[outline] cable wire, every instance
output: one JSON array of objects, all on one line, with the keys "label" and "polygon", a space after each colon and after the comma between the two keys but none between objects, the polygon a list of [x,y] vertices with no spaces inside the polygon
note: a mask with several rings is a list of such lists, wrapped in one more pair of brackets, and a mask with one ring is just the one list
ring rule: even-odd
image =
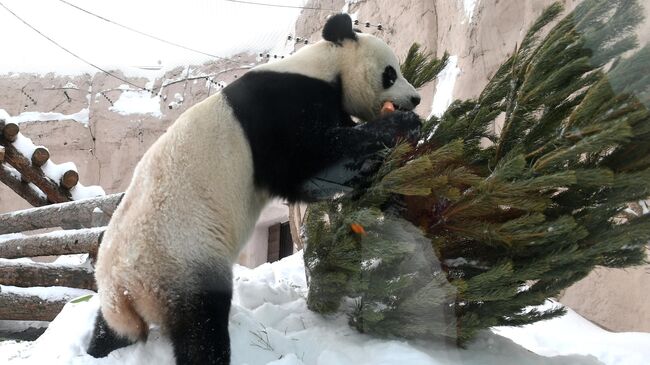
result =
[{"label": "cable wire", "polygon": [[251,1],[235,0],[223,0],[229,2],[247,4],[252,5],[256,5],[272,7],[298,9],[317,10],[322,11],[337,12],[337,10],[325,8],[311,7],[298,6],[286,5],[275,4],[255,2]]},{"label": "cable wire", "polygon": [[82,12],[100,19],[104,21],[149,38],[177,47],[193,52],[214,58],[234,62],[236,62],[231,59],[226,57],[220,56],[205,52],[192,48],[170,41],[161,38],[136,29],[109,19],[82,8],[65,0],[58,0],[61,2]]},{"label": "cable wire", "polygon": [[63,46],[34,27],[15,13],[0,1],[0,6],[1,6],[19,20],[31,29],[58,47],[79,60],[96,69],[112,77],[128,84],[142,90],[150,92],[152,91],[148,89],[137,85],[104,69],[90,62]]}]

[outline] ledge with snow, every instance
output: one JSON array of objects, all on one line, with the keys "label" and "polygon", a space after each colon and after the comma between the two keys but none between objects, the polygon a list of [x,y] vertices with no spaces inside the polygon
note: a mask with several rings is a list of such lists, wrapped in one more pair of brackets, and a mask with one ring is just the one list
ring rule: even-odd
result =
[{"label": "ledge with snow", "polygon": [[[323,317],[308,310],[305,301],[307,290],[301,251],[280,261],[250,269],[239,266],[234,267],[234,296],[230,322],[232,349],[232,364],[314,365],[375,365],[379,364],[422,365],[462,364],[467,365],[552,364],[581,365],[603,364],[638,365],[650,363],[650,333],[611,333],[597,327],[570,310],[566,316],[518,328],[497,328],[481,335],[465,349],[437,342],[411,342],[373,338],[359,333],[349,327],[345,316]],[[95,296],[89,300],[68,304],[40,338],[32,342],[0,341],[0,364],[49,364],[156,365],[173,364],[173,356],[170,343],[158,332],[152,331],[148,342],[137,344],[115,351],[103,359],[95,359],[84,353],[92,332],[94,319],[99,303]]]}]

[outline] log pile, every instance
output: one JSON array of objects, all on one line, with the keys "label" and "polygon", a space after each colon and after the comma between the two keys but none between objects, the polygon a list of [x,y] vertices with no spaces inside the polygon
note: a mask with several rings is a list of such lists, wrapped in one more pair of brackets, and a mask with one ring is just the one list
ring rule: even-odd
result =
[{"label": "log pile", "polygon": [[[88,253],[91,260],[95,258],[104,231],[123,194],[117,194],[82,200],[72,201],[71,189],[78,187],[79,176],[73,164],[57,165],[50,161],[50,152],[44,146],[36,146],[27,138],[22,135],[18,124],[0,120],[0,180],[35,208],[0,215],[0,235],[16,234],[8,237],[0,237],[0,284],[19,288],[50,287],[54,286],[83,289],[96,290],[93,271],[90,265],[65,265],[46,263],[37,263],[30,260],[6,260],[13,259]],[[66,303],[65,299],[57,295],[42,297],[23,293],[23,289],[0,287],[0,320],[52,320]],[[64,229],[46,233],[25,235],[24,232],[53,228]],[[77,191],[77,197],[87,195]]]},{"label": "log pile", "polygon": [[[40,229],[58,227],[72,228],[45,233],[28,235],[19,234],[0,240],[0,258],[11,259],[89,253],[91,257],[95,257],[105,227],[116,208],[123,194],[114,194],[106,196],[33,208],[22,211],[0,214],[0,234],[13,234]],[[66,265],[4,260],[0,260],[0,284],[25,288],[59,286],[83,289],[96,290],[93,272],[89,265]],[[62,298],[46,299],[35,296],[0,291],[0,320],[52,320],[59,312],[66,302]]]},{"label": "log pile", "polygon": [[[70,190],[77,185],[79,178],[78,172],[71,169],[65,172],[59,181],[54,181],[43,173],[42,167],[49,161],[50,157],[49,151],[44,146],[37,146],[30,156],[25,156],[20,153],[13,144],[19,138],[20,128],[18,124],[0,120],[0,163],[7,163],[15,172],[5,166],[0,170],[0,180],[34,206],[42,206],[53,203],[60,203],[70,201]],[[32,188],[29,183],[33,184],[37,189]]]}]

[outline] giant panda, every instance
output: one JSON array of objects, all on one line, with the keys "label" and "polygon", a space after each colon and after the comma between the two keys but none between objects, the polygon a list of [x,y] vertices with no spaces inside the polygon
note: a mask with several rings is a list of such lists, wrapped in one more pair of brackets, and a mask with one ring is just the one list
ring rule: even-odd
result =
[{"label": "giant panda", "polygon": [[[290,57],[254,68],[216,94],[190,108],[150,147],[136,167],[132,180],[103,237],[94,271],[101,305],[87,353],[95,357],[103,357],[113,350],[139,340],[146,340],[150,326],[158,326],[171,340],[177,364],[230,364],[228,321],[232,292],[231,267],[252,230],[263,206],[273,196],[292,201],[307,201],[324,198],[309,187],[322,172],[342,161],[362,162],[363,158],[417,129],[420,121],[412,111],[421,99],[418,93],[401,75],[398,60],[389,47],[377,37],[356,32],[348,15],[338,14],[329,18],[322,31],[323,40],[303,48]],[[401,110],[381,119],[379,110],[385,101],[390,101]],[[372,122],[357,126],[351,116]]]}]

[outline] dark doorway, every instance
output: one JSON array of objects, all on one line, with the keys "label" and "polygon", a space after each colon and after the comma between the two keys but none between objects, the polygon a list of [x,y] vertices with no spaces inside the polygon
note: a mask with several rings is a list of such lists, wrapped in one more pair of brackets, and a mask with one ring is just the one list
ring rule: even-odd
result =
[{"label": "dark doorway", "polygon": [[290,230],[290,226],[288,222],[275,224],[269,227],[268,249],[267,260],[269,262],[273,262],[293,254],[293,243]]}]

